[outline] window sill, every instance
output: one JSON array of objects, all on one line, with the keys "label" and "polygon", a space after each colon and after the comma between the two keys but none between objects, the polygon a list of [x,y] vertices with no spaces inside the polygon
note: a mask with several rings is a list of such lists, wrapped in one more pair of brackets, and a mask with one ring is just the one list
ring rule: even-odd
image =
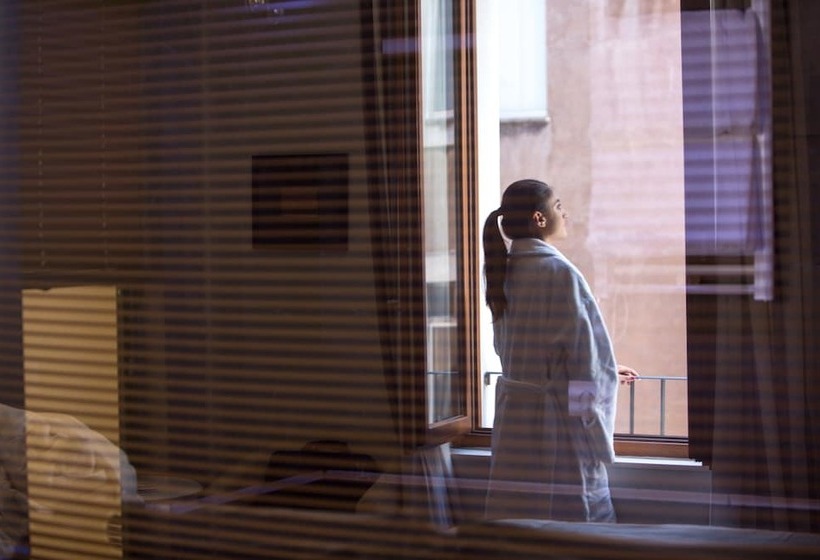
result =
[{"label": "window sill", "polygon": [[[621,436],[615,436],[615,451],[617,457],[662,458],[673,460],[690,461],[688,443],[685,438],[671,439],[647,438],[643,439],[639,437]],[[483,431],[460,435],[453,443],[453,449],[490,449],[491,436],[489,431]]]},{"label": "window sill", "polygon": [[649,457],[657,457],[682,460],[690,460],[689,455],[688,443],[686,439],[643,439],[631,437],[623,437],[615,436],[615,448],[616,456]]},{"label": "window sill", "polygon": [[499,120],[501,125],[526,123],[527,124],[535,124],[543,126],[549,125],[551,121],[549,114],[545,111],[539,111],[534,111],[522,112],[514,113],[513,112],[501,114]]},{"label": "window sill", "polygon": [[649,467],[662,467],[666,469],[671,467],[683,469],[705,469],[706,467],[699,461],[689,459],[666,457],[630,456],[616,456],[615,463],[621,466],[625,466],[634,465],[642,468]]},{"label": "window sill", "polygon": [[[701,462],[691,459],[686,459],[670,457],[630,456],[622,456],[618,455],[615,460],[615,464],[621,466],[652,467],[667,468],[672,467],[682,469],[706,469]],[[492,454],[490,448],[484,447],[453,447],[451,452],[454,455],[465,457],[484,457],[489,458]]]}]

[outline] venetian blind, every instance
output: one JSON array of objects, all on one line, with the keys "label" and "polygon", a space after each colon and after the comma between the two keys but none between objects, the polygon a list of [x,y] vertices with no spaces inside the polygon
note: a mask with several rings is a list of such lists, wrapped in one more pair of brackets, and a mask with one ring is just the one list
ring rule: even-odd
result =
[{"label": "venetian blind", "polygon": [[386,377],[380,327],[379,250],[376,244],[372,148],[381,142],[373,83],[378,17],[366,2],[166,1],[159,2],[34,0],[16,3],[4,13],[4,27],[20,29],[6,37],[5,96],[15,92],[16,132],[4,135],[4,146],[18,155],[4,195],[15,215],[3,267],[17,279],[3,305],[23,320],[3,323],[23,331],[20,383],[8,383],[8,412],[18,430],[26,430],[28,493],[46,507],[28,507],[29,525],[21,524],[8,540],[37,558],[188,558],[315,557],[363,546],[374,550],[409,537],[389,527],[373,537],[374,520],[354,510],[394,511],[399,499],[388,482],[362,498],[380,474],[382,482],[400,459],[392,393]]}]

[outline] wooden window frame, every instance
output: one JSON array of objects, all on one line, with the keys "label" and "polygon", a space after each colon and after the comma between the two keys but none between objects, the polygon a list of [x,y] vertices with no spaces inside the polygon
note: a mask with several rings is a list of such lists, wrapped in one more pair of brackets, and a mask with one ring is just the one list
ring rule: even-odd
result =
[{"label": "wooden window frame", "polygon": [[[428,424],[426,376],[411,373],[426,371],[426,313],[424,299],[423,252],[416,249],[408,251],[409,259],[402,284],[406,290],[399,303],[407,322],[401,330],[408,335],[399,344],[398,355],[400,359],[398,368],[402,434],[405,445],[412,447],[449,442],[455,446],[489,448],[493,430],[479,426],[481,404],[478,341],[479,311],[474,303],[480,300],[481,280],[478,265],[478,249],[471,240],[477,239],[480,218],[477,214],[476,182],[477,178],[476,149],[477,138],[476,67],[476,50],[472,39],[475,35],[475,0],[454,0],[454,38],[456,42],[454,124],[455,130],[454,165],[462,203],[460,218],[463,224],[461,274],[463,299],[459,327],[464,345],[461,357],[464,374],[464,414],[432,424]],[[415,139],[415,146],[411,141],[403,145],[406,184],[416,185],[416,193],[404,199],[409,203],[401,223],[420,223],[423,216],[421,194],[422,162],[421,153],[421,59],[417,48],[402,56],[404,83],[405,106],[413,112],[412,126],[406,126],[406,138]],[[675,458],[689,458],[687,438],[618,435],[614,441],[617,455]],[[416,0],[393,13],[392,18],[402,32],[413,36],[417,43],[420,37],[420,1]],[[410,226],[409,232],[401,235],[403,243],[423,245],[423,228]]]}]

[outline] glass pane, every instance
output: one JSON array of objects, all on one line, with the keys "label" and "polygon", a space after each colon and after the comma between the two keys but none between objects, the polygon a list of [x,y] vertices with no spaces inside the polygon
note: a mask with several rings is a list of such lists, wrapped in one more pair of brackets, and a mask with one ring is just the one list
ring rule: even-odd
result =
[{"label": "glass pane", "polygon": [[428,422],[433,423],[463,414],[463,386],[460,345],[461,341],[459,319],[461,284],[458,265],[460,232],[458,200],[456,196],[454,134],[454,91],[453,6],[451,0],[422,0],[421,5],[422,38],[423,190],[427,324],[427,372]]}]

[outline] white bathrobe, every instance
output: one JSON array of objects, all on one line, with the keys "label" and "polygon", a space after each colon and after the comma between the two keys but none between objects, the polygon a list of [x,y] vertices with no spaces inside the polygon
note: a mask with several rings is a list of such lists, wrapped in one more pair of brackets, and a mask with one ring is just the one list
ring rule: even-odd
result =
[{"label": "white bathrobe", "polygon": [[539,518],[590,521],[615,521],[615,516],[610,497],[606,465],[614,460],[613,438],[617,385],[617,367],[610,339],[596,302],[582,274],[555,248],[541,240],[523,239],[513,241],[510,251],[505,289],[509,307],[494,325],[495,348],[501,359],[503,374],[496,387],[496,409],[492,445],[493,451],[486,514],[488,518]]}]

